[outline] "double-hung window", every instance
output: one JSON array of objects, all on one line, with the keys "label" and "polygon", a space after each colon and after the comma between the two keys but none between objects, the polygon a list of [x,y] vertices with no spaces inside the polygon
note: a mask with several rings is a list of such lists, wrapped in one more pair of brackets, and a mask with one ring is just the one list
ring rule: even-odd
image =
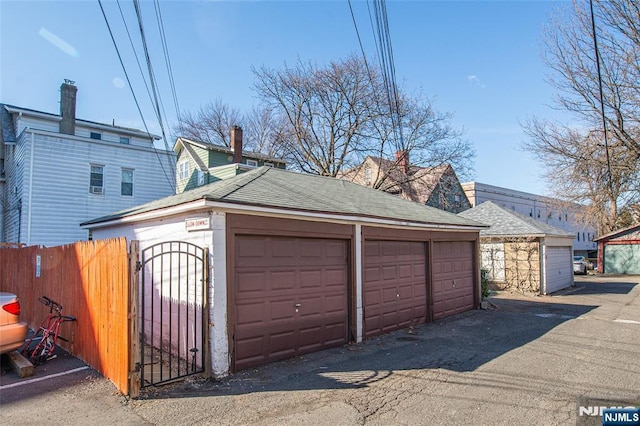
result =
[{"label": "double-hung window", "polygon": [[95,194],[104,194],[104,166],[100,165],[91,165],[90,180],[90,193]]},{"label": "double-hung window", "polygon": [[189,178],[189,163],[188,161],[184,161],[179,164],[179,179],[182,180]]},{"label": "double-hung window", "polygon": [[121,174],[121,195],[126,196],[133,196],[134,173],[134,169],[127,169],[123,168]]}]

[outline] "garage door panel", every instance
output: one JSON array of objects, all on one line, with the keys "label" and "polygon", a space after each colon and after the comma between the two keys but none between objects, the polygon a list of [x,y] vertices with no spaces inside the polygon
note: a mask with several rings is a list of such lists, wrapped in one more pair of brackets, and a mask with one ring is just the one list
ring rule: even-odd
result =
[{"label": "garage door panel", "polygon": [[546,293],[548,294],[565,288],[573,284],[572,247],[547,247],[546,252]]},{"label": "garage door panel", "polygon": [[465,311],[473,308],[475,303],[474,290],[474,275],[475,243],[468,241],[453,241],[449,242],[433,242],[433,280],[432,289],[434,320]]},{"label": "garage door panel", "polygon": [[264,236],[237,236],[236,241],[235,271],[236,285],[235,294],[236,316],[234,335],[234,353],[235,369],[242,369],[278,360],[346,342],[347,300],[347,241],[304,238],[287,238]]},{"label": "garage door panel", "polygon": [[413,324],[418,324],[426,321],[426,258],[424,244],[420,242],[386,241],[377,241],[367,240],[365,244],[365,270],[363,286],[364,296],[365,336],[370,337],[406,327]]}]

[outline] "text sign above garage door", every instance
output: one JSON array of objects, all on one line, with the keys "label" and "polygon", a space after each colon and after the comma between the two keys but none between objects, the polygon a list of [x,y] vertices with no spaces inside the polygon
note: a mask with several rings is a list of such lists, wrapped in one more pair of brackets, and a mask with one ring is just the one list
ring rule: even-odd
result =
[{"label": "text sign above garage door", "polygon": [[207,230],[211,229],[210,217],[204,217],[202,218],[191,218],[185,220],[185,226],[187,231],[192,231]]}]

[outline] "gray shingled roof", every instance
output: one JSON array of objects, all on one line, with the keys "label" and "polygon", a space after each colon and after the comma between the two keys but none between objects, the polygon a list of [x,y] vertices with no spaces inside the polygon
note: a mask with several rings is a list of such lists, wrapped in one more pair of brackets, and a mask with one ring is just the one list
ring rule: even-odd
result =
[{"label": "gray shingled roof", "polygon": [[6,109],[6,104],[0,104],[0,125],[2,132],[2,142],[7,143],[16,142],[16,138],[14,129],[13,122],[11,115]]},{"label": "gray shingled roof", "polygon": [[219,181],[178,194],[86,222],[81,225],[93,225],[111,221],[142,213],[164,209],[199,200],[205,200],[235,204],[277,208],[291,210],[355,216],[359,216],[447,226],[460,226],[478,229],[485,226],[472,220],[447,212],[402,199],[386,193],[368,188],[343,180],[294,172],[268,167],[261,167],[246,173],[224,180]]},{"label": "gray shingled roof", "polygon": [[[174,151],[179,141],[186,148],[190,144],[196,145],[206,149],[229,154],[233,154],[233,150],[229,147],[213,144],[208,142],[192,140],[185,137],[178,137],[174,146]],[[287,164],[284,159],[272,157],[268,155],[259,152],[243,150],[242,155],[246,157],[253,159],[282,164]]]},{"label": "gray shingled roof", "polygon": [[458,216],[464,217],[482,223],[490,225],[489,229],[481,230],[480,237],[504,237],[527,236],[546,236],[569,237],[573,238],[573,234],[556,227],[504,208],[490,201],[487,201],[469,210],[459,213]]}]

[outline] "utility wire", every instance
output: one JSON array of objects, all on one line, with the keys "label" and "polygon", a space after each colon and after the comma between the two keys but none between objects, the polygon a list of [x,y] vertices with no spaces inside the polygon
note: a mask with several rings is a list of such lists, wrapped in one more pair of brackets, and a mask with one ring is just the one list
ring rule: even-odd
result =
[{"label": "utility wire", "polygon": [[601,116],[603,124],[606,159],[610,190],[613,190],[611,166],[607,131],[607,127],[604,103],[602,78],[599,51],[597,41],[596,28],[593,4],[593,0],[590,0],[590,7],[593,39],[597,69],[599,89],[599,94],[601,110]]},{"label": "utility wire", "polygon": [[135,103],[143,123],[146,132],[151,139],[153,148],[159,161],[162,170],[173,191],[175,192],[175,176],[173,179],[169,178],[165,169],[161,158],[157,150],[153,144],[153,137],[152,137],[136,96],[134,91],[127,71],[125,66],[107,17],[101,0],[98,0],[99,5],[109,32],[110,36],[118,57],[120,63],[126,78]]},{"label": "utility wire", "polygon": [[175,108],[178,119],[180,119],[180,109],[177,94],[175,87],[175,80],[173,74],[171,62],[166,37],[166,33],[164,27],[160,6],[159,0],[155,0],[154,4],[156,13],[163,51],[166,65],[172,94]]},{"label": "utility wire", "polygon": [[125,17],[120,4],[120,0],[116,0],[120,13],[125,29],[137,63],[139,71],[144,83],[150,102],[153,103],[153,99],[143,70],[140,62],[138,53],[133,42]]},{"label": "utility wire", "polygon": [[143,25],[139,0],[134,0],[134,6],[136,13],[140,33],[146,60],[152,92],[153,93],[155,110],[161,130],[163,136],[163,140],[166,150],[169,151],[169,148],[161,111],[161,102],[159,99],[159,94],[157,88],[157,84],[151,61]]}]

